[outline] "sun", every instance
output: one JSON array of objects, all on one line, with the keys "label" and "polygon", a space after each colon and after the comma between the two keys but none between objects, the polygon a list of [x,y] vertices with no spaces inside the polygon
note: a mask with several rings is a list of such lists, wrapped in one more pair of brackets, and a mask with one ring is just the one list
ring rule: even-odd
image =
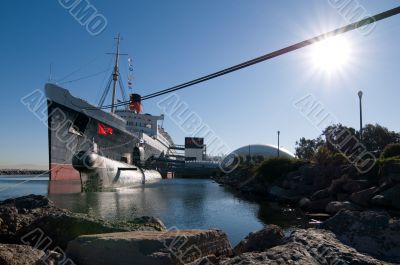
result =
[{"label": "sun", "polygon": [[312,45],[312,49],[311,54],[312,61],[315,68],[327,72],[332,72],[341,70],[349,64],[351,51],[349,41],[342,36],[334,36],[322,40]]}]

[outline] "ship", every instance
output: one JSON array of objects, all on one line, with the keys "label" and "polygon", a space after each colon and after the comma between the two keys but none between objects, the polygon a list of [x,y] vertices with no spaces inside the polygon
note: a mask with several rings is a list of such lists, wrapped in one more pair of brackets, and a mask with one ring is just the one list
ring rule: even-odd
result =
[{"label": "ship", "polygon": [[121,81],[119,77],[119,48],[120,38],[118,35],[115,56],[115,65],[110,77],[112,88],[112,101],[110,107],[111,111],[107,108],[102,107],[102,103],[96,106],[80,98],[74,96],[66,89],[56,83],[49,82],[45,86],[45,92],[47,99],[48,123],[49,169],[49,176],[50,182],[67,181],[80,181],[82,191],[102,190],[111,187],[115,187],[147,182],[160,179],[161,175],[157,170],[157,160],[164,157],[170,150],[174,143],[171,137],[163,128],[164,115],[155,116],[150,114],[142,113],[142,103],[140,94],[129,94],[129,104],[121,108],[116,102],[116,90]]}]

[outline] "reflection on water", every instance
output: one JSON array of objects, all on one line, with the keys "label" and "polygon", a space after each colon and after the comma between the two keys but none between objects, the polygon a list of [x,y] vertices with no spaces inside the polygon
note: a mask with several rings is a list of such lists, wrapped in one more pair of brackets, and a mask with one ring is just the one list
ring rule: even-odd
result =
[{"label": "reflection on water", "polygon": [[147,184],[143,187],[124,188],[109,192],[87,193],[58,195],[49,195],[58,207],[69,209],[76,212],[89,213],[110,220],[127,220],[133,217],[145,215],[159,217],[167,227],[175,227],[179,229],[197,229],[218,228],[228,232],[232,242],[237,242],[251,231],[261,228],[264,224],[256,217],[259,206],[254,203],[247,202],[237,198],[228,191],[209,180],[194,180],[174,179],[172,180],[165,180],[155,183]]},{"label": "reflection on water", "polygon": [[[274,223],[287,228],[302,225],[300,212],[272,204],[259,204],[242,199],[210,180],[171,179],[130,188],[121,188],[114,191],[91,193],[57,194],[48,194],[58,207],[69,209],[75,212],[86,213],[109,220],[128,220],[134,217],[146,215],[160,218],[167,227],[175,227],[179,229],[197,229],[217,228],[226,231],[232,243],[236,244],[250,232],[261,228],[268,223]],[[38,181],[38,183],[24,184],[20,186],[28,185],[22,189],[15,190],[13,195],[7,197],[13,197],[31,193],[46,194],[47,182]],[[4,178],[0,177],[0,188]]]}]

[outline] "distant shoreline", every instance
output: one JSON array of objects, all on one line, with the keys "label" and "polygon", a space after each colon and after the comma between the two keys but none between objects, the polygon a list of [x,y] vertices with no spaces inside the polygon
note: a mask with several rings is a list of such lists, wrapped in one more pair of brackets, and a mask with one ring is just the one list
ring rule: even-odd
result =
[{"label": "distant shoreline", "polygon": [[37,175],[47,173],[47,170],[39,170],[21,169],[0,169],[0,175]]}]

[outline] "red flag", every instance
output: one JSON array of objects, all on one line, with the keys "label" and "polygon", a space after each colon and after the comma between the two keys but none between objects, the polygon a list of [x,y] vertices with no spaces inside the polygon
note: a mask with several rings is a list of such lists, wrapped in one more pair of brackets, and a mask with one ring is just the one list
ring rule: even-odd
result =
[{"label": "red flag", "polygon": [[105,126],[104,124],[98,123],[98,134],[103,135],[112,135],[113,133],[113,128]]}]

